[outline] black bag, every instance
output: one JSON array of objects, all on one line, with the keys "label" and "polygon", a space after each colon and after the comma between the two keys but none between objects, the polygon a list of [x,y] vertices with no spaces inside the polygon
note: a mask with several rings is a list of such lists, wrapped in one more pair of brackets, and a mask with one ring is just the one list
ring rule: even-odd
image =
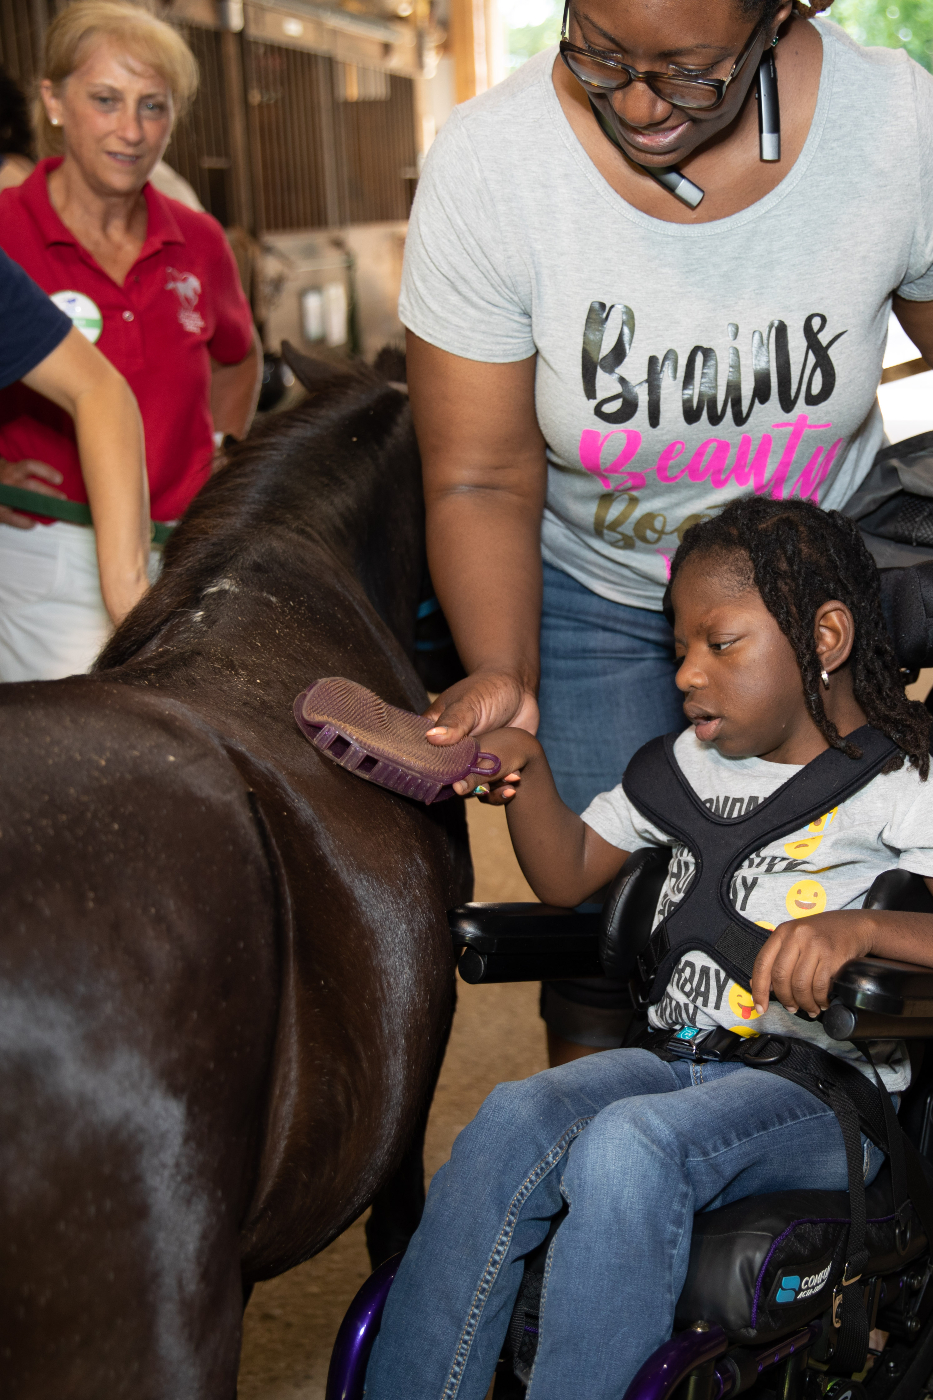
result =
[{"label": "black bag", "polygon": [[933,432],[926,432],[885,447],[879,452],[865,480],[843,508],[842,513],[857,521],[867,546],[881,572],[882,603],[900,665],[911,673],[933,665]]},{"label": "black bag", "polygon": [[933,559],[933,432],[926,432],[885,447],[878,452],[871,469],[859,488],[844,506],[842,513],[858,521],[867,546],[880,570],[909,567]]}]

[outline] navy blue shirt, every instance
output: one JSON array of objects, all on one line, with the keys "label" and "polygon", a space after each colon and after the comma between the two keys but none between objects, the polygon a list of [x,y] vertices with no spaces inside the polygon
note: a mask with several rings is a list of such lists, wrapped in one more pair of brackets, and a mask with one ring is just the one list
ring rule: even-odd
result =
[{"label": "navy blue shirt", "polygon": [[21,267],[0,250],[0,388],[15,382],[36,367],[61,343],[72,328],[71,319],[54,304]]}]

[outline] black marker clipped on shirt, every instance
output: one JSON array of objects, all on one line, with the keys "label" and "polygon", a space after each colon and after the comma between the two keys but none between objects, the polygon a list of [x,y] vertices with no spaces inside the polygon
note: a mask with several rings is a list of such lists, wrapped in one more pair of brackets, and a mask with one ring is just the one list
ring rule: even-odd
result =
[{"label": "black marker clipped on shirt", "polygon": [[693,209],[697,207],[704,197],[705,191],[697,185],[676,168],[658,169],[643,167],[660,184],[684,204]]},{"label": "black marker clipped on shirt", "polygon": [[768,48],[759,65],[757,86],[760,154],[760,159],[765,162],[778,162],[781,157],[780,117],[776,68],[773,48]]}]

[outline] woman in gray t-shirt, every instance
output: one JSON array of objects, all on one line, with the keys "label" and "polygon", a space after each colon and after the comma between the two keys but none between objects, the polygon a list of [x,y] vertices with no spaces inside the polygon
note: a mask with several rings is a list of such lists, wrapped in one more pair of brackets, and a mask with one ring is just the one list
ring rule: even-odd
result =
[{"label": "woman in gray t-shirt", "polygon": [[[424,461],[431,574],[469,675],[434,705],[446,742],[509,723],[536,728],[540,622],[540,736],[564,799],[579,812],[649,737],[682,726],[669,630],[660,609],[669,559],[688,526],[748,492],[841,507],[862,481],[883,438],[876,396],[891,305],[924,356],[933,359],[933,79],[901,52],[860,48],[802,0],[570,0],[562,57],[549,50],[485,95],[456,109],[429,154],[413,211],[399,314],[409,330],[409,382]],[[621,1015],[602,989],[550,985],[546,1009],[555,1060],[621,1041]],[[780,100],[780,160],[760,136],[756,74],[772,54]],[[650,173],[672,168],[688,177],[684,204]]]}]

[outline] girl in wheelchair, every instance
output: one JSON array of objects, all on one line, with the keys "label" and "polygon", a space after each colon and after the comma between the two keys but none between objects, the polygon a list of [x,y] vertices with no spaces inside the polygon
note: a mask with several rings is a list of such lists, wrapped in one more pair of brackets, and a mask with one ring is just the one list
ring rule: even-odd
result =
[{"label": "girl in wheelchair", "polygon": [[[915,963],[933,964],[933,915],[861,909],[875,876],[895,866],[922,876],[933,891],[933,787],[928,780],[931,716],[905,695],[881,612],[877,571],[852,521],[807,504],[750,498],[689,529],[673,560],[668,596],[688,728],[673,741],[668,771],[661,772],[658,741],[635,757],[624,782],[597,797],[581,818],[562,805],[540,745],[521,729],[484,734],[482,747],[500,756],[502,777],[481,795],[508,806],[509,830],[525,876],[542,902],[574,907],[614,878],[631,851],[652,845],[674,848],[643,976],[650,983],[648,1027],[636,1046],[598,1053],[493,1091],[433,1180],[423,1218],[393,1284],[367,1374],[367,1400],[483,1400],[491,1383],[528,1257],[563,1213],[548,1250],[529,1400],[620,1400],[641,1364],[669,1336],[687,1268],[694,1213],[763,1193],[805,1188],[846,1190],[848,1163],[834,1111],[800,1084],[732,1058],[679,1058],[676,1040],[776,1035],[809,1042],[871,1075],[873,1070],[853,1044],[829,1039],[819,1022],[835,973],[849,960],[870,954]],[[800,826],[748,853],[725,886],[734,920],[722,935],[707,898],[688,932],[676,916],[705,885],[688,813],[713,842],[728,826],[811,786],[830,763],[841,796]],[[910,1066],[903,1042],[874,1043],[872,1056],[888,1092],[899,1095],[909,1084]],[[863,1175],[870,1183],[884,1156],[863,1136]],[[874,754],[872,771],[857,784],[846,777]]]}]

